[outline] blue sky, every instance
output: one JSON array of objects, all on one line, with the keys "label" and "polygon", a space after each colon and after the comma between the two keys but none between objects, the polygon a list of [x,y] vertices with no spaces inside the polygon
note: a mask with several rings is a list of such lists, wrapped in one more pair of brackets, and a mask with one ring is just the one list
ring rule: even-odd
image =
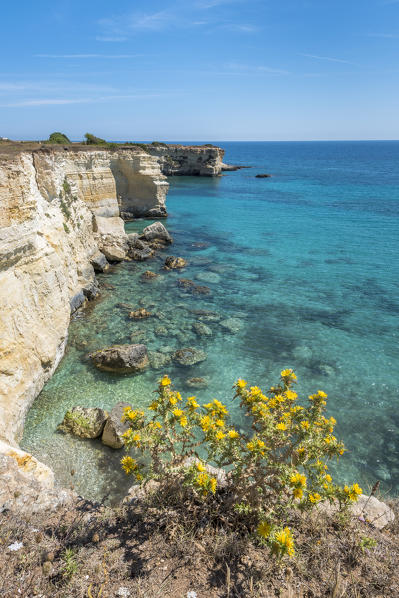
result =
[{"label": "blue sky", "polygon": [[0,136],[30,139],[46,138],[54,129],[64,131],[73,139],[81,139],[86,131],[114,140],[257,140],[358,139],[399,139],[399,0],[119,0],[115,3],[108,0],[16,0],[3,4],[1,17],[0,118]]}]

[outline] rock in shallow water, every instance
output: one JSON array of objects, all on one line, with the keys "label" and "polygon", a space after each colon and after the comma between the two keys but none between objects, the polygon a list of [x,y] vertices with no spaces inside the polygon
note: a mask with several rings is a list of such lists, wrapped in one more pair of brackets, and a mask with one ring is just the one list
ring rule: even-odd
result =
[{"label": "rock in shallow water", "polygon": [[212,336],[213,333],[210,327],[209,327],[203,323],[199,322],[195,322],[192,327],[195,333],[199,336]]},{"label": "rock in shallow water", "polygon": [[202,282],[208,283],[215,284],[219,283],[221,279],[220,275],[214,272],[200,272],[194,277],[198,280]]},{"label": "rock in shallow water", "polygon": [[153,369],[161,369],[167,365],[171,362],[171,357],[167,354],[160,352],[154,351],[150,351],[149,354],[149,358],[150,364]]},{"label": "rock in shallow water", "polygon": [[220,324],[223,328],[233,334],[237,333],[242,329],[243,325],[242,321],[237,318],[228,318],[228,319],[221,321]]},{"label": "rock in shallow water", "polygon": [[183,366],[190,366],[203,361],[206,360],[207,356],[205,352],[201,350],[193,348],[186,348],[178,350],[174,353],[173,358],[176,362]]},{"label": "rock in shallow water", "polygon": [[141,344],[134,344],[130,345],[117,345],[105,348],[89,355],[96,367],[100,370],[117,373],[137,373],[148,367],[149,361],[146,346]]},{"label": "rock in shallow water", "polygon": [[190,378],[185,381],[187,385],[191,388],[204,389],[208,387],[209,383],[209,382],[206,378],[202,377],[193,377],[191,378]]},{"label": "rock in shallow water", "polygon": [[169,244],[173,242],[173,240],[171,236],[163,224],[159,222],[154,222],[154,223],[144,228],[143,232],[141,237],[147,241],[153,241],[154,239],[158,239],[163,241]]},{"label": "rock in shallow water", "polygon": [[114,449],[119,449],[123,447],[124,443],[121,435],[129,428],[129,424],[125,422],[122,422],[122,419],[124,408],[129,406],[127,403],[119,402],[111,410],[107,419],[102,436],[102,443]]},{"label": "rock in shallow water", "polygon": [[172,256],[168,256],[165,260],[164,268],[167,270],[174,269],[180,269],[184,268],[187,264],[187,262],[184,258]]},{"label": "rock in shallow water", "polygon": [[58,426],[58,430],[66,433],[68,432],[81,438],[93,439],[99,437],[103,431],[108,415],[108,413],[102,409],[98,408],[88,408],[77,406],[66,412],[62,423]]}]

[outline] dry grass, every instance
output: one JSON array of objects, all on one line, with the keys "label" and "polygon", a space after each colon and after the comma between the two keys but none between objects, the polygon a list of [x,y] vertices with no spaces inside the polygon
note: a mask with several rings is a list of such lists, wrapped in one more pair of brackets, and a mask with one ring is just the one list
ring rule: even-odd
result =
[{"label": "dry grass", "polygon": [[[258,546],[252,538],[207,519],[201,511],[197,513],[169,506],[162,506],[153,498],[147,502],[118,508],[110,508],[81,501],[68,510],[64,509],[53,515],[18,516],[10,512],[0,513],[0,597],[47,598],[108,598],[121,595],[126,588],[133,598],[184,598],[189,591],[195,591],[198,598],[256,598],[278,596],[286,598],[333,597],[364,597],[383,598],[399,596],[399,543],[398,502],[392,504],[397,513],[396,523],[386,530],[379,532],[363,522],[321,513],[297,515],[288,523],[296,530],[297,553],[295,559],[279,562],[271,557],[268,549]],[[9,551],[8,546],[15,542],[23,542],[23,547],[17,551]],[[374,545],[365,549],[364,543]]]}]

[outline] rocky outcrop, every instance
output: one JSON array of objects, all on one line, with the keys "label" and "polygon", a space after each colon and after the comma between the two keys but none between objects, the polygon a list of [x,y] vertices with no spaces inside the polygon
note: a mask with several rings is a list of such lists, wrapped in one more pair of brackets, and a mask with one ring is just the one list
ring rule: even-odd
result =
[{"label": "rocky outcrop", "polygon": [[92,361],[97,368],[104,371],[116,373],[137,373],[148,367],[149,361],[147,351],[145,345],[139,344],[134,344],[130,345],[117,345],[100,350],[90,354]]},{"label": "rocky outcrop", "polygon": [[159,160],[160,166],[163,174],[169,176],[173,175],[204,176],[217,176],[222,173],[224,150],[218,147],[212,145],[194,146],[188,146],[168,144],[149,144],[146,149],[152,156],[156,156]]},{"label": "rocky outcrop", "polygon": [[122,421],[125,408],[130,406],[126,403],[120,402],[114,406],[110,412],[103,431],[102,438],[102,443],[114,449],[121,449],[124,445],[122,435],[129,427],[129,423]]}]

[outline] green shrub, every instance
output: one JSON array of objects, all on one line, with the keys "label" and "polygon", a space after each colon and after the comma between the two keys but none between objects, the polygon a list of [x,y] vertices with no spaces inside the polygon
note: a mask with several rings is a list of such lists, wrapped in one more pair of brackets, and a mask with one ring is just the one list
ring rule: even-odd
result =
[{"label": "green shrub", "polygon": [[[202,407],[192,395],[184,401],[180,393],[174,390],[168,375],[161,378],[156,398],[149,407],[149,412],[126,408],[123,419],[130,424],[124,435],[126,448],[136,450],[137,458],[127,455],[121,460],[123,469],[142,484],[151,479],[159,482],[159,494],[183,493],[181,504],[197,501],[207,504],[209,512],[224,522],[240,523],[251,533],[255,532],[260,543],[267,544],[276,556],[294,555],[294,542],[291,531],[285,524],[292,510],[307,511],[322,501],[338,501],[342,507],[357,499],[362,492],[358,485],[342,487],[334,483],[325,462],[344,453],[344,445],[333,436],[335,420],[324,416],[327,396],[322,390],[310,396],[305,407],[297,404],[298,397],[291,387],[296,381],[295,373],[288,369],[281,372],[281,380],[278,385],[270,388],[267,397],[258,386],[248,387],[247,382],[240,379],[235,385],[235,394],[248,423],[249,432],[238,432],[229,422],[227,409],[217,398]],[[225,470],[223,483],[208,463]]]},{"label": "green shrub", "polygon": [[88,145],[105,145],[107,142],[105,140],[95,136],[93,134],[87,133],[86,132],[85,137],[86,141],[84,142]]},{"label": "green shrub", "polygon": [[49,143],[58,144],[70,144],[71,142],[68,137],[64,134],[60,132],[53,132],[49,137],[48,141]]}]

